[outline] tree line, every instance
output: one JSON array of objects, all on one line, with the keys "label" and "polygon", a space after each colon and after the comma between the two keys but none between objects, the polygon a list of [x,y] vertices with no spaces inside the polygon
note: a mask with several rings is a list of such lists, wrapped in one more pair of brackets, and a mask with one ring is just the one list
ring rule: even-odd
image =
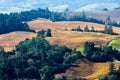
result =
[{"label": "tree line", "polygon": [[54,22],[55,21],[79,21],[92,22],[101,24],[105,24],[108,20],[111,26],[115,26],[120,27],[120,24],[115,21],[112,21],[110,17],[111,16],[106,17],[106,20],[105,21],[96,19],[94,18],[88,18],[85,13],[86,12],[82,12],[82,14],[80,15],[75,15],[71,16],[70,17],[69,12],[59,12],[51,11],[47,8],[45,9],[41,9],[39,8],[36,10],[25,11],[18,14],[19,15],[21,16],[21,20],[24,21],[29,21],[33,20],[37,18],[45,18],[50,20]]},{"label": "tree line", "polygon": [[22,22],[21,17],[16,13],[12,13],[10,14],[0,14],[0,34],[9,33],[9,32],[18,31],[30,31],[34,32],[34,30],[31,30],[27,24],[26,22]]},{"label": "tree line", "polygon": [[40,36],[44,38],[45,37],[52,37],[51,29],[48,29],[46,30],[43,29],[37,32],[38,35],[36,36]]},{"label": "tree line", "polygon": [[106,24],[105,25],[104,30],[95,30],[94,26],[91,27],[91,31],[88,26],[87,24],[82,31],[82,29],[81,29],[80,25],[76,28],[72,28],[71,31],[86,32],[96,32],[108,34],[113,35],[119,35],[113,31],[113,27]]}]

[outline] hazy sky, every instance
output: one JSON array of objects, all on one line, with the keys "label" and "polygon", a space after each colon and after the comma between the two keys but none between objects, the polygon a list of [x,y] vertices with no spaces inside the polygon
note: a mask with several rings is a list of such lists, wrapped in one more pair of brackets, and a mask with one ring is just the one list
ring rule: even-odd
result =
[{"label": "hazy sky", "polygon": [[24,11],[34,9],[40,8],[44,8],[48,7],[50,10],[54,10],[61,11],[65,9],[65,8],[69,8],[70,10],[79,11],[98,11],[104,8],[108,8],[112,10],[112,9],[120,6],[120,0],[0,0],[0,12],[4,13],[15,12]]}]

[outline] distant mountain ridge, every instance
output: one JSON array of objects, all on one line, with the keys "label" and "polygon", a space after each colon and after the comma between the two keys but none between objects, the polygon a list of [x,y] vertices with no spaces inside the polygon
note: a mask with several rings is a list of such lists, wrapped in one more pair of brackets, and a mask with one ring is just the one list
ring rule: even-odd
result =
[{"label": "distant mountain ridge", "polygon": [[0,9],[0,13],[4,13],[17,12],[31,10],[31,9],[44,8],[48,7],[51,10],[63,11],[64,9],[68,8],[72,11],[80,11],[84,10],[87,11],[85,10],[90,11],[99,11],[103,9],[103,8],[107,8],[111,10],[111,9],[120,7],[120,1],[118,0],[85,0],[87,1],[83,0],[70,0],[72,1],[68,0],[0,0],[0,5],[1,5]]},{"label": "distant mountain ridge", "polygon": [[[100,11],[98,12],[85,12],[86,16],[90,18],[93,18],[101,20],[102,18],[102,20],[106,20],[106,19],[109,15],[112,21],[116,21],[120,22],[120,14],[119,16],[120,12],[120,11]],[[81,15],[83,13],[81,12],[72,12],[68,15]]]}]

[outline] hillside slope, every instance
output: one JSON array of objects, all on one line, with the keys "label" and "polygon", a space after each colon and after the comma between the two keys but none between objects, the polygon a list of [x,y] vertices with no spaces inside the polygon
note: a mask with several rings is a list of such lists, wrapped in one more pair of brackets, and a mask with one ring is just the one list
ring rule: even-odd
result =
[{"label": "hillside slope", "polygon": [[[95,43],[97,46],[106,45],[108,41],[109,41],[117,37],[119,37],[119,35],[110,35],[101,33],[89,32],[81,32],[71,31],[72,28],[75,28],[79,26],[80,25],[83,30],[84,28],[87,24],[90,30],[93,25],[95,28],[95,30],[104,30],[104,25],[94,23],[86,22],[76,22],[78,21],[73,22],[69,21],[70,22],[65,21],[59,22],[52,22],[47,20],[39,19],[37,20],[28,22],[28,23],[31,28],[36,30],[37,31],[41,30],[42,29],[48,29],[48,28],[52,29],[52,33],[53,37],[48,37],[46,38],[51,44],[56,45],[65,45],[69,47],[70,48],[74,48],[83,47],[83,43],[87,41],[91,41],[95,42]],[[119,29],[120,31],[120,28],[116,27],[113,28],[113,29],[115,32],[120,34]]]},{"label": "hillside slope", "polygon": [[24,41],[26,38],[30,38],[31,40],[31,38],[36,36],[36,34],[29,32],[15,31],[17,32],[13,32],[5,34],[0,35],[0,46],[5,47],[3,48],[7,51],[13,50],[15,48],[15,44],[16,46],[20,41]]},{"label": "hillside slope", "polygon": [[[109,72],[109,68],[110,62],[100,63],[101,62],[98,63],[92,62],[85,59],[84,60],[78,61],[77,65],[75,65],[66,70],[66,72],[61,74],[59,74],[55,75],[60,77],[62,75],[71,76],[75,77],[80,78],[80,77],[85,78],[89,80],[93,80],[99,77],[100,76],[101,76],[108,73]],[[120,63],[115,62],[114,65],[115,63],[115,69],[118,69],[120,65]]]},{"label": "hillside slope", "polygon": [[[88,41],[92,41],[95,42],[96,46],[106,45],[110,40],[120,37],[120,32],[120,28],[116,27],[113,27],[114,31],[119,34],[119,35],[110,35],[101,33],[89,32],[81,32],[71,31],[72,27],[73,28],[79,27],[77,26],[80,25],[82,29],[87,25],[88,25],[91,30],[91,26],[94,26],[96,30],[102,30],[104,29],[104,25],[96,24],[97,23],[81,22],[52,22],[48,20],[44,19],[39,19],[37,20],[36,20],[28,22],[29,26],[33,29],[37,31],[41,30],[42,29],[48,29],[48,28],[52,29],[52,37],[48,37],[46,38],[51,44],[56,45],[65,45],[69,47],[70,48],[79,48],[83,47],[84,42]],[[85,60],[79,62],[77,62],[79,63],[75,66],[70,67],[64,74],[70,76],[71,74],[76,77],[84,77],[90,80],[94,80],[93,79],[98,77],[99,76],[107,73],[109,69],[109,62],[103,63],[96,63]],[[6,34],[0,35],[0,46],[3,46],[7,52],[8,51],[14,49],[17,44],[21,41],[25,40],[27,38],[32,38],[36,36],[38,34],[27,32],[21,32],[17,31],[19,32],[13,32]],[[117,61],[115,64],[117,69],[120,65]]]},{"label": "hillside slope", "polygon": [[[91,29],[91,26],[94,26],[96,30],[102,30],[104,29],[104,25],[96,24],[97,23],[81,22],[52,22],[51,21],[44,19],[39,19],[37,20],[36,20],[28,22],[29,26],[33,29],[37,31],[41,30],[42,29],[48,29],[48,28],[52,29],[52,36],[54,37],[48,37],[46,38],[51,44],[56,45],[65,45],[70,48],[79,48],[83,47],[84,42],[88,41],[92,41],[95,42],[96,46],[106,45],[108,42],[109,41],[115,38],[120,37],[120,35],[110,35],[101,33],[89,32],[81,32],[71,31],[72,27],[73,28],[79,27],[77,26],[80,25],[82,29],[87,25],[89,26],[89,29]],[[6,34],[0,35],[0,46],[2,46],[8,51],[14,49],[14,46],[18,44],[21,41],[25,40],[27,38],[31,38],[36,36],[36,34],[35,33],[25,32],[21,32],[17,31],[19,32],[13,32]],[[120,28],[116,27],[113,28],[115,32],[120,34]],[[68,30],[65,30],[66,29]]]},{"label": "hillside slope", "polygon": [[[97,19],[104,20],[109,16],[111,17],[111,20],[118,21],[120,22],[120,15],[119,17],[120,11],[100,11],[98,12],[85,12],[86,16],[89,17]],[[72,13],[68,14],[70,15],[81,15],[83,13],[81,12],[74,12]],[[108,14],[109,14],[109,15],[108,16]]]}]

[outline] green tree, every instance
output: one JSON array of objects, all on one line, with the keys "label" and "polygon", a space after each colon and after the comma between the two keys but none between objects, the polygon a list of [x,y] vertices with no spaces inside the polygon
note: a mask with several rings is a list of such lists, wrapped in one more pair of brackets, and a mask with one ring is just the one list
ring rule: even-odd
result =
[{"label": "green tree", "polygon": [[52,29],[48,29],[46,33],[46,37],[52,37],[51,30]]},{"label": "green tree", "polygon": [[86,15],[84,11],[83,11],[81,16],[83,20],[86,20]]},{"label": "green tree", "polygon": [[81,32],[82,31],[83,31],[80,26],[81,25],[79,25],[76,30]]},{"label": "green tree", "polygon": [[84,29],[84,32],[89,32],[89,29],[87,25],[86,26]]},{"label": "green tree", "polygon": [[48,66],[44,66],[41,70],[40,68],[40,74],[41,80],[53,80],[54,78],[54,76],[52,72],[54,70],[51,70],[52,68]]},{"label": "green tree", "polygon": [[72,28],[71,31],[76,31],[76,29],[74,28]]},{"label": "green tree", "polygon": [[94,26],[91,27],[91,32],[95,32]]},{"label": "green tree", "polygon": [[108,33],[108,27],[106,22],[104,29],[104,33]]},{"label": "green tree", "polygon": [[110,75],[108,78],[108,80],[118,80],[116,75]]},{"label": "green tree", "polygon": [[106,21],[107,25],[111,26],[111,19],[109,15],[106,19]]},{"label": "green tree", "polygon": [[45,35],[45,31],[42,29],[41,31],[37,32],[37,36],[39,36],[44,37]]},{"label": "green tree", "polygon": [[110,27],[109,25],[108,30],[108,34],[113,34],[114,33],[111,25]]},{"label": "green tree", "polygon": [[93,54],[95,48],[94,47],[94,43],[92,42],[85,42],[84,45],[84,52],[85,56],[89,59],[91,59],[91,57]]},{"label": "green tree", "polygon": [[114,63],[110,63],[109,68],[109,72],[110,74],[114,72],[114,69],[115,67]]}]

